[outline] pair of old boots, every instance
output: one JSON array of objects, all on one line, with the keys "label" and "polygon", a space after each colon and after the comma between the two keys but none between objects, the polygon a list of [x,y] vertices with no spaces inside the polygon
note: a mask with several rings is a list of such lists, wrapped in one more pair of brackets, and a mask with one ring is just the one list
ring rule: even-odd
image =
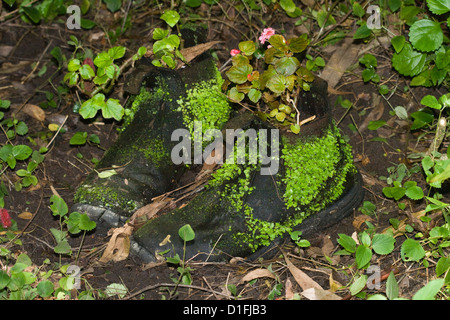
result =
[{"label": "pair of old boots", "polygon": [[[296,135],[277,130],[250,112],[237,113],[220,92],[222,81],[213,59],[205,53],[187,66],[177,71],[158,68],[143,64],[137,68],[130,83],[134,83],[132,105],[134,115],[115,143],[106,153],[97,166],[77,190],[72,210],[87,213],[96,220],[99,228],[123,225],[138,210],[158,201],[166,201],[167,205],[148,221],[142,220],[132,236],[132,250],[145,261],[154,261],[158,253],[170,249],[187,258],[194,257],[199,260],[220,261],[236,256],[255,258],[268,251],[294,231],[302,231],[304,238],[336,223],[353,211],[362,200],[361,179],[353,164],[349,146],[343,141],[333,123],[327,97],[327,83],[316,78],[309,92],[303,92],[299,99],[302,116],[316,115],[316,120],[302,126],[300,135]],[[214,153],[220,158],[219,150],[223,152],[223,166],[205,165],[205,159],[214,144],[203,143],[200,147],[203,162],[196,161],[195,130],[199,123],[202,128],[214,129],[224,135],[217,135]],[[256,161],[251,161],[251,135],[247,133],[247,144],[241,155],[244,162],[237,161],[239,138],[227,140],[227,132],[255,133],[259,148]],[[187,224],[195,231],[195,238],[185,243],[179,234],[180,228]],[[98,171],[115,168],[115,174],[106,178],[99,178]],[[234,146],[235,153],[231,152],[226,159],[225,152]],[[191,164],[179,163],[180,157]],[[234,156],[234,164],[226,161]],[[163,242],[170,234],[170,241]]]}]

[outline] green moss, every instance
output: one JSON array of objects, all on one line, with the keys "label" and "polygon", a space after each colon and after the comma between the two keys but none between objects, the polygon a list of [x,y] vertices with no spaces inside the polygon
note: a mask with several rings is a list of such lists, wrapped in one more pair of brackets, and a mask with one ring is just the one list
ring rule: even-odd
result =
[{"label": "green moss", "polygon": [[165,162],[170,160],[170,156],[168,152],[167,148],[165,148],[164,143],[161,139],[154,138],[143,144],[144,148],[137,145],[132,146],[133,150],[142,153],[146,159],[150,161],[158,167]]},{"label": "green moss", "polygon": [[[164,99],[168,99],[170,95],[168,91],[164,88],[167,88],[167,84],[159,78],[156,78],[156,90],[151,90],[147,89],[145,83],[141,86],[139,94],[132,97],[128,103],[129,108],[128,106],[125,110],[125,114],[123,120],[123,125],[118,130],[120,132],[124,131],[129,124],[133,121],[135,115],[141,106],[154,106],[154,102],[156,102]],[[158,109],[154,108],[147,111],[154,114],[152,115],[157,115]]]},{"label": "green moss", "polygon": [[105,208],[112,209],[120,208],[126,212],[133,212],[142,205],[134,201],[121,197],[117,191],[110,187],[96,186],[86,185],[82,185],[76,192],[74,196],[74,203],[88,203],[94,205],[100,205]]},{"label": "green moss", "polygon": [[333,127],[324,132],[323,137],[315,137],[307,141],[298,140],[294,145],[283,139],[282,157],[286,171],[285,175],[281,178],[282,186],[285,190],[283,197],[286,209],[293,208],[294,210],[290,217],[283,221],[277,222],[265,221],[254,217],[254,209],[245,203],[245,198],[254,190],[251,186],[251,173],[259,167],[255,165],[241,165],[224,163],[213,175],[207,186],[214,187],[225,185],[220,194],[222,200],[230,204],[230,208],[245,218],[247,232],[236,232],[233,237],[242,245],[247,245],[254,251],[261,246],[267,246],[276,238],[290,232],[308,216],[323,209],[341,196],[345,188],[345,184],[348,174],[355,171],[352,157],[351,148],[341,137],[337,128]]},{"label": "green moss", "polygon": [[216,77],[208,81],[203,81],[196,84],[191,88],[187,89],[187,93],[186,97],[181,97],[177,102],[179,105],[179,111],[183,111],[183,121],[185,125],[189,130],[193,140],[194,128],[194,121],[200,121],[202,124],[202,134],[204,135],[208,129],[219,129],[228,121],[231,108],[226,97],[221,92],[221,87],[223,80],[216,67]]}]

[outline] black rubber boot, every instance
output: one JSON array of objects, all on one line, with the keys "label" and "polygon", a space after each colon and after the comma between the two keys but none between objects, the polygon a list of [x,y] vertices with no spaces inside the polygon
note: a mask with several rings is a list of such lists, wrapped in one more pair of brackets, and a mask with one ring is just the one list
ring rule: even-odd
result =
[{"label": "black rubber boot", "polygon": [[[185,254],[186,258],[194,257],[199,260],[218,261],[226,260],[234,256],[256,258],[287,237],[291,231],[299,230],[307,237],[336,223],[354,211],[363,199],[362,179],[354,166],[351,149],[341,137],[331,118],[330,108],[327,97],[327,85],[325,81],[318,79],[311,86],[311,92],[303,92],[298,106],[305,117],[316,115],[316,120],[302,126],[299,136],[282,131],[277,141],[268,140],[268,155],[272,155],[279,160],[278,167],[273,174],[267,174],[267,165],[260,164],[224,165],[213,173],[204,190],[177,208],[166,212],[151,220],[134,233],[132,249],[146,261],[154,261],[159,251],[174,250],[171,254]],[[270,132],[273,127],[248,112],[232,119],[226,125],[224,129],[263,130]],[[195,232],[195,239],[184,244],[178,233],[179,228],[188,223]],[[159,244],[169,234],[171,243]],[[278,156],[274,151],[276,146],[280,152]]]}]

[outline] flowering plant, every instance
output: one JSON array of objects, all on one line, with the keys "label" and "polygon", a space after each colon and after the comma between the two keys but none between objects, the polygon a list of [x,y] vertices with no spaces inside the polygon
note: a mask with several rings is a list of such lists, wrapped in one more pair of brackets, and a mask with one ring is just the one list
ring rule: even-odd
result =
[{"label": "flowering plant", "polygon": [[262,46],[258,49],[258,44],[253,41],[244,41],[239,43],[239,50],[235,49],[230,51],[232,65],[226,73],[228,79],[227,86],[227,96],[231,101],[241,103],[246,97],[257,108],[256,113],[265,119],[282,126],[288,126],[292,132],[298,134],[301,125],[312,118],[300,121],[300,112],[297,105],[297,97],[301,90],[310,91],[310,82],[314,81],[314,76],[307,68],[303,66],[295,55],[304,51],[310,42],[306,34],[287,40],[284,36],[276,34],[272,28],[266,28],[261,35],[258,40]]}]

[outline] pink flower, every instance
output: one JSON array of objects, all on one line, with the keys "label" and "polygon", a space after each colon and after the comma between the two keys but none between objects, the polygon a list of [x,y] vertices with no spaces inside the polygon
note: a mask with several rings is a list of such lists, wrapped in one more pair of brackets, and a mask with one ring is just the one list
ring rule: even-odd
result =
[{"label": "pink flower", "polygon": [[262,33],[260,37],[259,38],[260,43],[263,44],[273,35],[275,34],[275,30],[272,28],[265,28]]},{"label": "pink flower", "polygon": [[233,56],[234,56],[240,53],[240,50],[236,49],[232,49],[230,52],[230,55]]},{"label": "pink flower", "polygon": [[2,224],[3,228],[8,228],[12,225],[10,216],[7,210],[3,208],[1,208],[0,211],[0,220]]}]

